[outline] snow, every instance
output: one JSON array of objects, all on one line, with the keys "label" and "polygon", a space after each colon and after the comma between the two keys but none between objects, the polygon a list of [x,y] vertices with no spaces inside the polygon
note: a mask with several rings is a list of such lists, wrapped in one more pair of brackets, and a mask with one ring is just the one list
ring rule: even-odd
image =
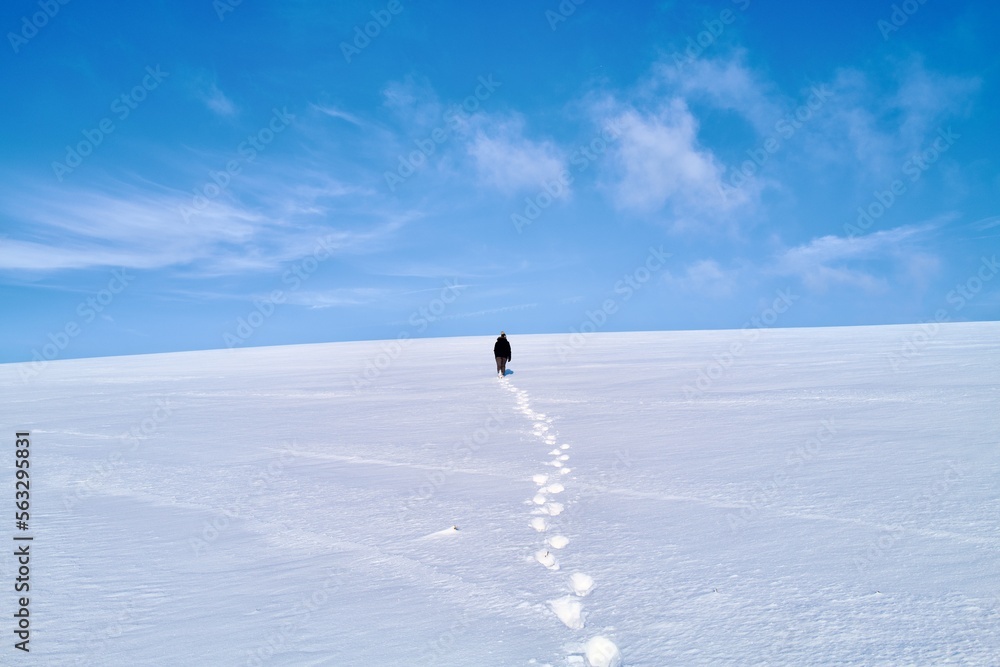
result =
[{"label": "snow", "polygon": [[[1000,323],[822,329],[531,336],[511,335],[515,374],[496,378],[490,337],[415,340],[395,356],[386,342],[341,343],[51,362],[26,381],[18,364],[0,365],[1,432],[32,431],[31,656],[6,648],[2,664],[119,665],[562,665],[861,664],[997,664],[1000,659],[1000,455]],[[10,555],[0,559],[4,608],[13,607],[15,565]],[[12,504],[14,460],[10,446],[0,463]]]},{"label": "snow", "polygon": [[602,636],[596,636],[586,643],[586,656],[588,664],[592,667],[619,667],[622,663],[622,657],[618,648],[612,641]]},{"label": "snow", "polygon": [[536,552],[535,557],[538,563],[551,570],[559,570],[560,567],[554,555],[547,549],[543,549]]},{"label": "snow", "polygon": [[569,539],[566,537],[561,535],[558,535],[550,537],[546,540],[546,544],[552,548],[557,549],[562,549],[566,547],[569,543]]},{"label": "snow", "polygon": [[583,629],[584,625],[583,608],[582,603],[576,598],[572,596],[564,596],[557,599],[549,601],[549,605],[555,614],[568,628],[576,630]]},{"label": "snow", "polygon": [[593,578],[583,573],[575,572],[570,576],[570,584],[575,594],[582,597],[587,595],[593,590],[594,584]]}]

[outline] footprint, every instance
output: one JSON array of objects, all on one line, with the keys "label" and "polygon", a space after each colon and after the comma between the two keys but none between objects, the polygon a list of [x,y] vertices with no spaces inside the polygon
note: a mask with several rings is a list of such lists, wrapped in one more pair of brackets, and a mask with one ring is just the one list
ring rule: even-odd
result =
[{"label": "footprint", "polygon": [[570,445],[568,444],[562,444],[559,449],[566,450],[570,449]]},{"label": "footprint", "polygon": [[585,654],[589,667],[621,667],[622,663],[622,656],[617,646],[610,640],[602,636],[596,636],[587,642],[585,649]]},{"label": "footprint", "polygon": [[560,475],[561,474],[568,474],[572,472],[572,468],[566,468],[564,467],[559,470]]},{"label": "footprint", "polygon": [[533,528],[538,532],[543,532],[548,529],[548,525],[545,519],[541,517],[536,517],[531,520],[530,525]]},{"label": "footprint", "polygon": [[555,549],[562,549],[566,547],[569,543],[569,539],[560,535],[555,536],[551,537],[547,540],[547,544],[551,547]]},{"label": "footprint", "polygon": [[566,461],[570,459],[570,456],[566,454],[561,454],[563,455],[559,456],[559,460],[564,461]]},{"label": "footprint", "polygon": [[563,492],[566,488],[560,483],[556,482],[540,490],[552,494],[557,494]]},{"label": "footprint", "polygon": [[537,485],[542,486],[546,484],[549,478],[549,476],[545,474],[537,474],[532,476],[532,481],[536,483]]},{"label": "footprint", "polygon": [[549,606],[559,619],[568,627],[572,629],[578,630],[583,628],[585,624],[582,608],[582,603],[577,599],[571,596],[565,596],[548,602]]},{"label": "footprint", "polygon": [[562,454],[562,451],[558,449],[551,450],[548,454],[552,456],[558,456]]},{"label": "footprint", "polygon": [[541,550],[535,553],[535,560],[547,568],[554,571],[559,570],[559,566],[553,554],[547,550]]},{"label": "footprint", "polygon": [[539,493],[534,496],[532,500],[536,505],[544,505],[548,499],[543,494]]},{"label": "footprint", "polygon": [[564,509],[563,504],[554,502],[549,502],[551,503],[546,504],[543,509],[551,516],[556,516],[562,513]]},{"label": "footprint", "polygon": [[573,590],[577,596],[584,597],[588,595],[594,588],[594,582],[593,578],[586,574],[578,572],[574,572],[570,577],[570,583]]}]

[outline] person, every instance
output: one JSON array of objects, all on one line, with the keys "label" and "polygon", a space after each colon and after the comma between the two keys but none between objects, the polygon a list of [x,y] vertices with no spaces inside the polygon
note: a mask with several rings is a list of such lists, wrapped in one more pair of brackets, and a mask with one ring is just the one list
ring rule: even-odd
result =
[{"label": "person", "polygon": [[501,331],[500,336],[498,337],[494,347],[494,355],[496,359],[498,377],[504,377],[506,369],[506,363],[511,360],[511,348],[506,336],[505,332]]}]

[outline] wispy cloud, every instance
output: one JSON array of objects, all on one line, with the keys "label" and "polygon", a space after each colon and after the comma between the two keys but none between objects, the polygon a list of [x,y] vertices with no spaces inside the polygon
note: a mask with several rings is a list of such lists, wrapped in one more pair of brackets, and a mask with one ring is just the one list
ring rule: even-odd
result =
[{"label": "wispy cloud", "polygon": [[334,107],[316,104],[312,104],[313,108],[330,117],[342,120],[359,127],[365,127],[367,123],[355,115]]},{"label": "wispy cloud", "polygon": [[783,100],[774,91],[772,86],[746,65],[746,51],[738,50],[728,57],[712,58],[701,58],[682,67],[670,62],[658,63],[653,69],[654,75],[648,84],[652,93],[680,96],[688,100],[703,100],[713,107],[733,111],[747,120],[762,134],[769,132],[782,112]]},{"label": "wispy cloud", "polygon": [[383,105],[397,116],[409,130],[423,130],[440,123],[444,112],[444,108],[435,90],[426,79],[408,75],[403,80],[393,81],[386,84],[382,90]]},{"label": "wispy cloud", "polygon": [[[785,250],[777,256],[773,270],[776,274],[795,276],[807,287],[820,293],[839,285],[858,288],[870,292],[880,292],[889,288],[888,278],[894,273],[901,273],[909,277],[926,276],[927,271],[936,269],[938,261],[935,256],[924,251],[919,242],[925,239],[934,227],[930,225],[904,226],[851,239],[832,235],[820,237],[802,245]],[[887,262],[892,265],[889,270],[880,265]]]},{"label": "wispy cloud", "polygon": [[954,76],[928,70],[921,59],[914,57],[900,64],[896,71],[898,87],[894,94],[887,100],[885,112],[891,116],[898,110],[900,117],[898,132],[905,150],[919,150],[927,140],[948,117],[961,117],[968,113],[971,101],[982,85],[979,77]]},{"label": "wispy cloud", "polygon": [[804,132],[808,137],[805,160],[818,164],[835,164],[852,167],[858,175],[867,179],[897,177],[901,164],[914,153],[926,149],[942,127],[966,114],[981,84],[977,77],[947,75],[927,69],[921,59],[915,57],[908,60],[888,64],[886,73],[866,72],[849,68],[840,68],[827,84],[831,98],[816,119],[810,121]]},{"label": "wispy cloud", "polygon": [[446,320],[474,318],[490,315],[521,310],[533,309],[538,307],[539,303],[524,303],[513,305],[467,312],[442,315],[439,319]]},{"label": "wispy cloud", "polygon": [[712,298],[728,297],[732,294],[738,283],[739,271],[723,268],[717,261],[710,259],[697,261],[685,267],[683,273],[675,275],[668,272],[664,274],[664,281],[674,289]]},{"label": "wispy cloud", "polygon": [[217,115],[226,118],[230,118],[235,116],[240,112],[235,103],[218,87],[216,83],[212,83],[202,84],[202,88],[199,92],[199,97],[208,108],[210,110]]},{"label": "wispy cloud", "polygon": [[177,211],[187,196],[178,192],[151,192],[129,187],[112,191],[79,187],[54,191],[48,185],[25,190],[2,202],[4,212],[18,223],[17,236],[0,248],[0,267],[7,269],[57,270],[107,266],[121,266],[133,268],[154,268],[188,263],[213,254],[218,246],[238,246],[249,241],[266,222],[258,214],[237,208],[223,202],[212,202],[202,213],[202,225],[186,226]]},{"label": "wispy cloud", "polygon": [[738,205],[742,200],[727,200],[720,196],[723,168],[710,149],[699,145],[697,138],[698,122],[682,99],[674,98],[652,113],[644,113],[632,107],[623,108],[613,119],[613,123],[620,128],[621,136],[614,146],[615,170],[611,187],[617,205],[623,209],[645,213],[656,212],[669,204],[682,226],[704,222],[703,214],[716,214]]},{"label": "wispy cloud", "polygon": [[[505,194],[514,194],[522,190],[538,190],[548,181],[558,180],[565,167],[565,157],[552,141],[533,141],[524,137],[524,121],[522,116],[494,117],[479,113],[475,119],[478,127],[468,144],[468,153],[473,157],[481,183],[497,189]],[[560,189],[560,196],[570,193],[568,183]]]},{"label": "wispy cloud", "polygon": [[392,291],[382,288],[356,287],[315,291],[299,291],[289,292],[286,297],[289,304],[302,306],[312,309],[366,305],[383,300]]},{"label": "wispy cloud", "polygon": [[[144,183],[140,186],[114,181],[100,186],[58,187],[46,184],[23,185],[17,195],[0,199],[0,214],[10,221],[11,237],[0,245],[0,269],[19,269],[46,272],[97,267],[123,267],[141,269],[176,267],[202,275],[242,274],[280,267],[283,263],[313,253],[320,244],[329,251],[352,253],[376,250],[406,224],[419,217],[419,212],[385,210],[361,203],[366,199],[362,191],[327,181],[312,183],[275,183],[249,207],[235,199],[214,199],[186,218],[179,211],[191,205],[190,193]],[[327,201],[330,197],[355,196],[355,214],[338,216],[337,224],[331,224]]]},{"label": "wispy cloud", "polygon": [[971,224],[971,226],[978,231],[983,231],[1000,226],[1000,216],[991,216],[979,220]]},{"label": "wispy cloud", "polygon": [[592,105],[591,114],[600,125],[611,125],[619,129],[621,135],[611,148],[611,167],[605,170],[605,185],[618,209],[645,215],[666,213],[672,217],[673,227],[680,229],[705,230],[733,224],[735,212],[744,212],[757,200],[762,185],[757,181],[738,189],[729,187],[723,195],[726,170],[715,149],[700,136],[702,126],[691,103],[698,102],[702,107],[730,110],[745,118],[750,125],[761,131],[777,116],[780,104],[770,97],[767,84],[746,66],[742,52],[717,59],[703,59],[691,66],[681,68],[665,63],[653,64],[650,73],[630,90],[607,95]]}]

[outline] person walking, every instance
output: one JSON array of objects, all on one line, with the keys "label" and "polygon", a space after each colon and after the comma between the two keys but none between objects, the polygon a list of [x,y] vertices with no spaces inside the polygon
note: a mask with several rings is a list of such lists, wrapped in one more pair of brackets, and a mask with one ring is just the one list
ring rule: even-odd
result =
[{"label": "person walking", "polygon": [[506,336],[505,332],[501,331],[500,336],[498,337],[494,347],[494,355],[496,359],[498,377],[504,377],[506,369],[506,363],[511,360],[511,348]]}]

